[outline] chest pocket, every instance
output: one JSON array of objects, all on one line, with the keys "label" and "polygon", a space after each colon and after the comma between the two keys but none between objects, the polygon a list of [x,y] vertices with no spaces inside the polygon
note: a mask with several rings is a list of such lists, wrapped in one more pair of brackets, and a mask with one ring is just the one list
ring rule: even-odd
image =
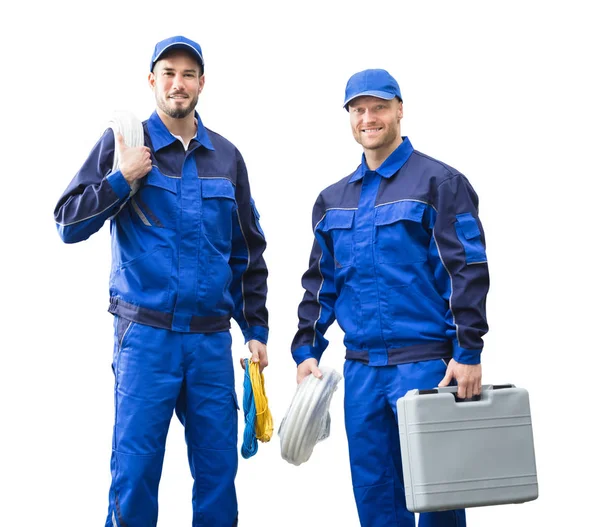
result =
[{"label": "chest pocket", "polygon": [[423,225],[423,216],[427,206],[423,203],[414,201],[403,201],[377,207],[375,215],[376,235],[376,254],[378,263],[387,263],[406,264],[426,261],[430,239],[430,235]]},{"label": "chest pocket", "polygon": [[131,199],[131,205],[133,212],[133,218],[137,221],[148,227],[176,229],[179,207],[179,203],[177,197],[179,184],[180,182],[178,178],[172,178],[165,176],[153,165],[152,169],[143,180],[140,189]]},{"label": "chest pocket", "polygon": [[334,209],[327,212],[321,228],[323,232],[328,234],[332,241],[333,249],[333,256],[337,267],[341,267],[350,265],[354,262],[353,229],[355,210],[338,210]]},{"label": "chest pocket", "polygon": [[235,197],[235,189],[233,184],[229,179],[223,178],[206,178],[201,180],[202,204],[202,221],[205,234],[209,240],[224,241],[231,242],[232,234],[232,220],[236,206]]}]

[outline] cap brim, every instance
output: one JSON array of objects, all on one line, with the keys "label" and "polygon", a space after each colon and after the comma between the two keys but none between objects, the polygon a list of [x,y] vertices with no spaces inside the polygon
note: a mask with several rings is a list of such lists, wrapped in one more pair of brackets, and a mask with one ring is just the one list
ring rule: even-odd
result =
[{"label": "cap brim", "polygon": [[151,66],[154,66],[159,59],[168,51],[180,49],[188,52],[196,58],[199,62],[202,67],[204,67],[204,62],[203,58],[194,47],[190,45],[183,42],[176,42],[166,46],[154,60]]},{"label": "cap brim", "polygon": [[355,99],[362,96],[371,96],[382,99],[386,100],[390,100],[396,97],[397,95],[393,93],[374,90],[369,90],[353,95],[344,102],[343,107],[347,108],[348,103]]}]

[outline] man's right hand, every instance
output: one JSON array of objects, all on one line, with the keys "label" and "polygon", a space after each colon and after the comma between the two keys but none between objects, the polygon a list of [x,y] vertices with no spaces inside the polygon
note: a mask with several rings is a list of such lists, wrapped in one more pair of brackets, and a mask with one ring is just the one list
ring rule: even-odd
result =
[{"label": "man's right hand", "polygon": [[152,166],[151,153],[149,148],[145,146],[135,147],[130,147],[126,145],[122,134],[116,134],[116,146],[119,156],[119,169],[130,186],[135,181],[143,177],[150,172]]},{"label": "man's right hand", "polygon": [[308,376],[311,374],[320,379],[324,376],[318,367],[318,362],[315,358],[307,359],[300,364],[297,369],[297,383],[299,384]]}]

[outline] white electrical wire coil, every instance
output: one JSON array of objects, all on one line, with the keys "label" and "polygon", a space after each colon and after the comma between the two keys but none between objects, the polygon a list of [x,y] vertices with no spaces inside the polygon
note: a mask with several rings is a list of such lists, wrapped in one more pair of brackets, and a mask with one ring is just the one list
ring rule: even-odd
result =
[{"label": "white electrical wire coil", "polygon": [[342,376],[332,368],[320,367],[323,378],[319,379],[310,373],[298,386],[294,397],[278,431],[281,445],[281,454],[283,459],[297,466],[307,461],[311,456],[316,443],[327,438],[330,432],[330,418],[329,409],[332,397]]},{"label": "white electrical wire coil", "polygon": [[[115,148],[112,172],[116,172],[119,168],[119,151],[117,145],[117,133],[122,134],[125,144],[129,147],[138,147],[144,145],[144,132],[142,123],[133,113],[126,111],[115,111],[109,122],[109,126],[113,131],[115,138]],[[134,194],[139,189],[140,181],[139,179],[130,184],[131,188],[130,196]]]}]

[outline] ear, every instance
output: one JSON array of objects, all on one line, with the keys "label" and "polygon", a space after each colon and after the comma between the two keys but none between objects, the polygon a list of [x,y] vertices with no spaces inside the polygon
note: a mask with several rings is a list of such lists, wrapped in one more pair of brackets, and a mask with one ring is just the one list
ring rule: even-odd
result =
[{"label": "ear", "polygon": [[202,91],[204,87],[205,81],[205,75],[203,74],[199,79],[198,93],[199,95]]},{"label": "ear", "polygon": [[148,83],[150,88],[153,89],[154,89],[156,80],[155,74],[152,72],[150,72],[148,76]]},{"label": "ear", "polygon": [[403,117],[403,103],[400,101],[398,108],[398,118],[400,121]]}]

